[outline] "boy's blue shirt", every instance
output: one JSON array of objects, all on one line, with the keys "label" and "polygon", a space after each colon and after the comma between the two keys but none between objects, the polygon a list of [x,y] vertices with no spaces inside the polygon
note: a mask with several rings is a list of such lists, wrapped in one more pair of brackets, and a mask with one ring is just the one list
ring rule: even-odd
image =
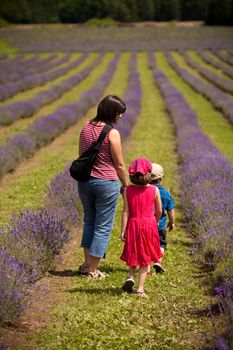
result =
[{"label": "boy's blue shirt", "polygon": [[160,219],[159,222],[158,231],[162,230],[166,228],[166,221],[167,217],[166,210],[171,210],[175,208],[175,204],[173,199],[169,191],[160,184],[152,184],[155,186],[159,189],[162,203],[162,214]]}]

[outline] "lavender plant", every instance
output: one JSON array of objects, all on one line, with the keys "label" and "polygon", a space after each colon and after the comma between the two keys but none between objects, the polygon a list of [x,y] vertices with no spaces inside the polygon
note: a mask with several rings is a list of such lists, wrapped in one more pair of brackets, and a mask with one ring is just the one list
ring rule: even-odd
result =
[{"label": "lavender plant", "polygon": [[231,124],[233,123],[233,103],[232,98],[218,88],[210,84],[205,83],[191,74],[185,69],[180,66],[173,58],[170,52],[167,52],[166,55],[168,62],[171,66],[182,78],[186,82],[197,92],[202,94],[206,99],[210,100],[213,106],[224,114]]},{"label": "lavender plant", "polygon": [[1,265],[0,274],[0,325],[5,324],[13,319],[19,315],[26,306],[26,301],[28,293],[27,289],[28,275],[24,268],[24,264],[16,259],[15,257],[10,256],[4,247],[0,246],[0,267]]},{"label": "lavender plant", "polygon": [[69,236],[69,232],[64,223],[59,218],[55,211],[50,211],[45,209],[41,209],[35,212],[34,212],[29,209],[24,212],[19,212],[19,214],[13,214],[9,223],[3,226],[0,232],[0,236],[3,245],[9,254],[15,257],[18,261],[22,261],[25,269],[32,279],[39,278],[50,266],[54,258],[59,252],[65,241],[66,242]]},{"label": "lavender plant", "polygon": [[216,56],[230,65],[233,66],[233,58],[227,53],[220,52],[216,50],[212,50],[213,52]]},{"label": "lavender plant", "polygon": [[[58,68],[51,70],[47,72],[34,74],[35,75],[27,75],[16,81],[3,84],[0,85],[0,101],[3,101],[13,96],[18,93],[26,90],[31,89],[37,86],[41,86],[52,80],[53,80],[62,75],[72,68],[73,68],[78,64],[75,62],[73,62],[68,65],[68,68],[62,67],[64,68]],[[79,59],[78,62],[79,64]]]},{"label": "lavender plant", "polygon": [[188,55],[185,53],[184,52],[183,56],[188,65],[189,65],[196,70],[206,79],[210,82],[215,85],[222,90],[229,93],[233,94],[233,83],[232,81],[228,79],[224,79],[224,78],[212,72],[204,67],[200,66],[199,63],[194,60]]},{"label": "lavender plant", "polygon": [[[71,77],[60,82],[49,89],[40,92],[31,98],[23,101],[14,102],[8,105],[0,106],[0,125],[4,126],[12,124],[16,120],[20,118],[27,118],[40,109],[44,105],[50,103],[55,100],[62,96],[65,92],[71,89],[76,85],[80,83],[90,72],[96,65],[96,60],[92,64],[87,67],[77,74]],[[65,68],[61,68],[54,73],[59,74],[64,74],[70,70],[78,66],[87,58],[88,54],[84,54]]]},{"label": "lavender plant", "polygon": [[50,184],[48,194],[45,203],[45,207],[50,208],[50,211],[55,211],[62,222],[63,220],[66,224],[66,226],[78,225],[80,221],[80,214],[81,206],[79,205],[77,193],[77,183],[70,176],[68,168],[66,168],[65,171],[55,176],[52,180]]},{"label": "lavender plant", "polygon": [[127,49],[131,51],[146,50],[160,50],[215,49],[213,50],[225,49],[232,50],[232,28],[215,28],[206,26],[193,28],[183,28],[169,25],[166,29],[157,27],[146,27],[142,28],[134,27],[126,27],[92,28],[83,27],[73,28],[66,28],[59,30],[47,29],[33,30],[20,32],[13,28],[9,29],[5,28],[1,29],[0,37],[14,47],[19,48],[21,52],[46,52],[81,51],[85,52],[96,51],[118,51]]},{"label": "lavender plant", "polygon": [[123,139],[128,138],[132,130],[132,128],[140,114],[142,93],[141,89],[141,85],[138,72],[137,71],[137,57],[136,53],[132,53],[132,55],[129,64],[129,71],[128,86],[125,94],[125,98],[124,98],[127,108],[124,118],[121,119],[116,126],[120,133]]},{"label": "lavender plant", "polygon": [[9,60],[4,64],[0,64],[0,83],[2,84],[11,82],[16,81],[23,78],[23,77],[43,72],[56,67],[70,60],[71,55],[69,54],[57,59],[54,59],[58,56],[55,54],[51,54],[49,57],[41,59],[40,58],[36,59],[35,58],[27,59],[23,59]]},{"label": "lavender plant", "polygon": [[214,270],[213,276],[216,284],[221,280],[227,286],[230,297],[225,303],[227,315],[232,315],[233,305],[232,300],[233,290],[232,269],[233,253],[233,224],[232,220],[233,204],[232,200],[233,194],[232,182],[233,174],[233,169],[229,163],[218,151],[211,143],[207,137],[199,130],[196,114],[190,107],[182,95],[169,81],[165,74],[161,70],[154,68],[154,74],[155,80],[158,85],[165,100],[166,107],[173,119],[175,126],[178,146],[177,150],[182,160],[180,167],[180,172],[182,175],[182,194],[181,199],[189,229],[195,236],[199,243],[200,248],[211,265]]},{"label": "lavender plant", "polygon": [[199,50],[197,53],[205,62],[219,69],[225,74],[229,76],[231,78],[233,78],[233,69],[223,62],[219,60],[214,59],[213,57],[209,55],[205,52]]}]

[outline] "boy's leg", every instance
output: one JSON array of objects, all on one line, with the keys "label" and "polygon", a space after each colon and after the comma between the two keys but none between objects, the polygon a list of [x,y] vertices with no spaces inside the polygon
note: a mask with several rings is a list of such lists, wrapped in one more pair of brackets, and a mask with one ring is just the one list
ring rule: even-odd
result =
[{"label": "boy's leg", "polygon": [[164,252],[166,248],[167,244],[166,235],[166,228],[163,228],[165,229],[159,231],[160,241],[160,248],[161,252],[163,255],[163,257],[159,260],[161,261],[164,257]]},{"label": "boy's leg", "polygon": [[160,244],[160,250],[162,254],[162,257],[158,260],[160,261],[155,262],[154,267],[156,273],[163,273],[164,271],[164,269],[161,263],[163,258],[164,258],[164,251],[166,248],[167,243],[166,238],[166,228],[159,230]]}]

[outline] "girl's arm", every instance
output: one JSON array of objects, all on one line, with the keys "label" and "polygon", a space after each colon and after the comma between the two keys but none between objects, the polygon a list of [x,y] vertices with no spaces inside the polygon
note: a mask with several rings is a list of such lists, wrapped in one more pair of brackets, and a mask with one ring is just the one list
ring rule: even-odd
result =
[{"label": "girl's arm", "polygon": [[120,237],[122,241],[125,241],[126,239],[126,229],[128,218],[128,205],[125,191],[123,194],[123,199],[124,201],[122,213],[121,226],[121,235]]},{"label": "girl's arm", "polygon": [[124,188],[125,187],[127,186],[127,175],[125,165],[123,158],[121,142],[120,134],[118,130],[114,129],[112,129],[109,134],[110,148],[111,155],[117,172],[119,178]]},{"label": "girl's arm", "polygon": [[160,218],[162,214],[162,205],[160,193],[159,189],[156,187],[155,186],[156,192],[155,202],[156,214],[156,218],[158,224]]}]

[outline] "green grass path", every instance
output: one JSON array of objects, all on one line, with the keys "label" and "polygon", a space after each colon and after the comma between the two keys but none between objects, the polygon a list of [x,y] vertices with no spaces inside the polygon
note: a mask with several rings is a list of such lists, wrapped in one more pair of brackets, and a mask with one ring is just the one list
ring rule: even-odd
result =
[{"label": "green grass path", "polygon": [[[30,338],[36,349],[46,350],[73,349],[103,350],[114,349],[200,349],[207,340],[205,333],[212,332],[211,320],[197,311],[206,308],[211,298],[205,295],[206,290],[201,284],[200,272],[193,262],[193,256],[189,254],[188,248],[192,242],[183,228],[179,199],[178,170],[175,149],[175,141],[172,124],[164,109],[164,104],[158,90],[155,86],[152,74],[148,67],[146,54],[140,53],[138,66],[140,71],[143,90],[143,96],[141,116],[134,129],[131,139],[128,143],[124,153],[127,167],[134,157],[143,156],[147,157],[152,161],[157,161],[164,165],[166,177],[166,186],[172,190],[177,206],[177,223],[175,232],[169,235],[169,243],[165,259],[166,271],[164,275],[148,277],[145,287],[150,296],[149,300],[121,292],[121,286],[127,275],[127,268],[119,258],[122,248],[122,243],[119,238],[122,203],[120,198],[117,211],[116,220],[106,260],[101,263],[101,268],[109,273],[109,277],[105,280],[96,281],[77,276],[71,277],[70,288],[62,288],[62,276],[61,280],[61,289],[62,297],[49,315],[52,319],[49,325]],[[77,247],[77,255],[69,268],[75,270],[82,260],[82,250]],[[118,84],[124,81],[124,74],[120,74]],[[119,93],[116,86],[113,93]]]},{"label": "green grass path", "polygon": [[230,160],[233,165],[232,139],[233,141],[233,128],[223,116],[222,114],[214,109],[209,101],[208,101],[200,94],[196,92],[186,83],[182,79],[170,66],[167,61],[163,53],[159,51],[156,55],[158,68],[162,69],[165,73],[169,79],[172,84],[179,90],[180,90],[192,109],[196,112],[201,130],[208,136],[211,141],[219,150],[224,156]]}]

